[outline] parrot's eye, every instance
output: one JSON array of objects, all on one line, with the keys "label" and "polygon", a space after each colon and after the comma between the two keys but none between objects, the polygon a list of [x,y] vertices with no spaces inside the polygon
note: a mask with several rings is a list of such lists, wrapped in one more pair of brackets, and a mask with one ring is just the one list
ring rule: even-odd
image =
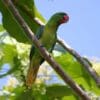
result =
[{"label": "parrot's eye", "polygon": [[64,23],[68,21],[69,20],[69,16],[68,15],[64,15],[62,19],[61,18],[61,23]]}]

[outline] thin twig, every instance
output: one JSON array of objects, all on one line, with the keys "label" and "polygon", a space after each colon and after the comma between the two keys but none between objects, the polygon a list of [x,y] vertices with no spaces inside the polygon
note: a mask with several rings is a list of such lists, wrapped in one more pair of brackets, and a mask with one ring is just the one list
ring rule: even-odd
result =
[{"label": "thin twig", "polygon": [[78,60],[76,61],[80,61],[79,62],[90,74],[96,82],[99,87],[100,83],[100,77],[95,71],[92,67],[93,66],[89,66],[91,65],[85,60],[84,59],[83,57],[82,57],[73,49],[67,44],[62,40],[59,38],[57,41],[60,45],[72,55]]},{"label": "thin twig", "polygon": [[70,77],[66,74],[65,73],[58,64],[54,61],[52,57],[50,57],[49,53],[47,51],[44,47],[41,47],[41,45],[38,40],[35,36],[34,34],[23,19],[20,15],[18,11],[13,4],[11,0],[1,0],[5,3],[4,4],[8,6],[12,13],[15,18],[22,28],[26,34],[29,39],[31,40],[29,41],[32,41],[36,47],[37,47],[40,52],[41,56],[43,56],[45,59],[52,67],[62,78],[65,82],[67,84],[74,90],[74,92],[84,100],[90,100],[90,97],[76,84],[75,83]]}]

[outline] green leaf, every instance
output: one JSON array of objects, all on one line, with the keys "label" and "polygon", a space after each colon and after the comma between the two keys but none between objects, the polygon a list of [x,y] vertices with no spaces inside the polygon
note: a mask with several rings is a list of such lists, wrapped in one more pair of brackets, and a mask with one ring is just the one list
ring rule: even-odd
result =
[{"label": "green leaf", "polygon": [[74,57],[69,54],[62,54],[62,55],[55,58],[57,62],[61,65],[64,71],[69,74],[72,78],[73,80],[74,78],[74,81],[80,85],[83,89],[87,91],[91,91],[98,95],[100,94],[100,90],[97,86],[95,82],[88,72],[87,72],[85,68],[84,70],[84,67],[78,63]]},{"label": "green leaf", "polygon": [[5,30],[1,24],[0,25],[0,32],[4,31]]},{"label": "green leaf", "polygon": [[[2,2],[2,0],[0,0],[0,10],[2,14],[3,18],[2,20],[4,28],[8,31],[9,34],[17,40],[21,42],[22,40],[22,42],[26,42],[27,41],[27,37],[25,36],[23,31],[20,26],[16,21],[10,12],[10,10],[6,7],[8,6],[5,6]],[[22,38],[23,36],[23,40]]]},{"label": "green leaf", "polygon": [[[17,41],[25,43],[30,43],[30,42],[29,40],[20,26],[17,22],[13,15],[11,13],[9,8],[7,8],[7,5],[6,7],[2,1],[4,0],[0,0],[0,12],[2,13],[3,19],[2,21],[3,23],[4,28],[7,30],[10,35],[10,36],[14,37]],[[45,20],[44,19],[38,11],[37,8],[36,8],[33,0],[17,0],[17,1],[15,0],[14,2],[19,11],[21,15],[27,23],[34,33],[36,33],[36,31],[40,25],[33,20],[36,18],[38,18],[41,22],[45,23]]]},{"label": "green leaf", "polygon": [[63,85],[50,85],[52,86],[48,86],[46,89],[46,95],[51,99],[49,100],[53,100],[53,98],[63,98],[64,96],[68,97],[66,96],[73,96],[74,98],[74,100],[77,100],[75,99],[76,97],[76,96],[72,90],[72,89],[67,86]]},{"label": "green leaf", "polygon": [[68,96],[65,96],[61,99],[64,100],[81,100],[78,98],[76,98],[72,95]]},{"label": "green leaf", "polygon": [[15,96],[13,96],[9,99],[14,100],[34,100],[34,97],[32,95],[32,90],[25,90],[25,88],[23,87],[18,86],[20,87],[15,88],[13,92],[14,94],[15,92]]},{"label": "green leaf", "polygon": [[45,87],[40,85],[35,85],[33,88],[29,89],[27,87],[27,89],[23,86],[16,87],[12,92],[15,93],[15,96],[11,97],[11,100],[24,100],[22,99],[29,100],[49,100],[47,96],[41,92],[43,92],[42,88],[46,88]]},{"label": "green leaf", "polygon": [[[0,75],[0,78],[1,78],[7,75],[13,73],[15,70],[18,69],[18,64],[17,63],[18,62],[18,59],[17,59],[17,50],[16,50],[16,47],[14,45],[6,44],[3,43],[3,44],[0,44],[0,46],[1,48],[0,48],[0,51],[2,55],[1,55],[0,66],[2,70],[2,68],[4,64],[9,64],[10,67],[10,69],[5,73],[1,75]],[[17,65],[15,66],[15,65]],[[17,67],[16,66],[17,66]]]},{"label": "green leaf", "polygon": [[30,45],[25,45],[27,44],[20,43],[16,41],[4,32],[4,33],[1,34],[0,39],[0,67],[1,73],[4,69],[5,64],[8,64],[10,69],[9,70],[5,70],[5,73],[1,74],[0,73],[0,78],[1,78],[8,75],[14,73],[12,74],[20,80],[23,80],[21,79],[22,73],[23,75],[27,73],[23,73],[23,71],[24,69],[26,72],[25,67],[29,67],[26,65],[28,64],[28,60]]},{"label": "green leaf", "polygon": [[14,57],[17,55],[17,51],[15,46],[14,45],[6,44],[0,44],[0,48],[1,46],[0,51],[2,54],[2,58],[1,56],[2,60],[1,58],[3,64],[7,63],[11,63],[12,62]]}]

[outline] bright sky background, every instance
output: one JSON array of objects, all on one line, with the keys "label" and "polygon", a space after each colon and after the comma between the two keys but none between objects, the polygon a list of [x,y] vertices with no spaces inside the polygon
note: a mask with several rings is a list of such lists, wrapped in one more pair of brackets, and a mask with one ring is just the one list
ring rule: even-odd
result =
[{"label": "bright sky background", "polygon": [[[68,13],[68,14],[70,17],[69,23],[65,24],[60,27],[58,31],[58,35],[63,39],[72,47],[78,52],[82,55],[85,55],[91,57],[95,56],[100,58],[100,0],[43,0],[45,1],[39,0],[35,0],[35,2],[37,6],[38,9],[47,20],[49,19],[51,15],[52,15],[56,12],[58,12],[62,11]],[[5,78],[0,80],[5,83],[7,82],[7,79]],[[1,14],[0,16],[0,24],[1,22]],[[2,87],[1,85],[0,88]]]}]

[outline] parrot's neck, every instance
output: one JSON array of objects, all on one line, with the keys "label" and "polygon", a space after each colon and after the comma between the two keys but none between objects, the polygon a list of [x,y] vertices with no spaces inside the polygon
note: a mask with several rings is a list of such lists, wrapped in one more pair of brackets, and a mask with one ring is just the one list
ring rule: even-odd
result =
[{"label": "parrot's neck", "polygon": [[51,21],[47,23],[46,26],[47,27],[53,32],[51,33],[56,33],[59,26],[59,24],[53,21]]}]

